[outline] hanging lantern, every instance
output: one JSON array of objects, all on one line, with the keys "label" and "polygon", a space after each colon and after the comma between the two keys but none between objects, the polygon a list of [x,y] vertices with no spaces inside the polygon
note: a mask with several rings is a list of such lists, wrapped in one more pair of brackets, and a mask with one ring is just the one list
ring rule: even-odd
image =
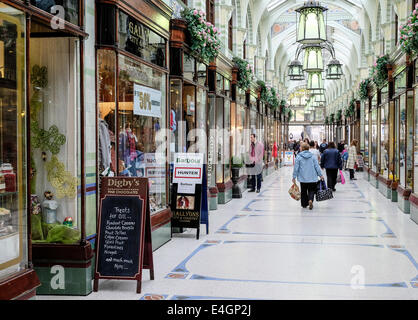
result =
[{"label": "hanging lantern", "polygon": [[312,91],[311,92],[312,94],[314,90],[316,94],[317,90],[323,90],[324,88],[324,86],[322,76],[322,72],[309,72],[308,75],[308,82],[307,89]]},{"label": "hanging lantern", "polygon": [[304,76],[303,69],[301,62],[297,60],[295,60],[290,63],[289,68],[288,74],[290,78],[290,80],[304,80]]},{"label": "hanging lantern", "polygon": [[326,79],[332,79],[330,80],[340,79],[343,74],[342,70],[342,66],[340,62],[338,60],[334,59],[332,60],[331,60],[327,66]]},{"label": "hanging lantern", "polygon": [[311,45],[307,46],[304,46],[304,59],[303,70],[307,72],[316,71],[323,71],[324,67],[323,62],[322,51],[322,47],[319,45]]},{"label": "hanging lantern", "polygon": [[328,10],[327,8],[321,6],[318,1],[307,1],[301,8],[295,9],[299,14],[298,16],[299,20],[297,24],[298,27],[297,32],[297,42],[305,44],[320,43],[327,40],[326,32],[326,28],[324,16],[324,12]]},{"label": "hanging lantern", "polygon": [[324,103],[326,102],[325,94],[319,94],[315,95],[315,102]]}]

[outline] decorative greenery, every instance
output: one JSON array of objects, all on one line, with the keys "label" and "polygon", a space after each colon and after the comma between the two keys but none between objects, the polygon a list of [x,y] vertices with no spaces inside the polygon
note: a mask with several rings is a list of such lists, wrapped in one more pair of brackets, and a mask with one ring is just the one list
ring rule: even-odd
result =
[{"label": "decorative greenery", "polygon": [[330,115],[329,120],[329,124],[333,124],[335,121],[335,114],[333,113],[331,114]]},{"label": "decorative greenery", "polygon": [[238,57],[233,57],[233,61],[236,65],[238,69],[238,87],[246,91],[249,87],[253,78],[254,69],[253,68],[248,62]]},{"label": "decorative greenery", "polygon": [[381,55],[376,61],[373,66],[371,70],[371,74],[373,82],[379,87],[380,87],[387,81],[388,77],[388,70],[387,66],[389,63],[389,55],[387,54],[385,55]]},{"label": "decorative greenery", "polygon": [[335,121],[338,122],[342,120],[342,110],[340,110],[342,109],[338,110],[335,117]]},{"label": "decorative greenery", "polygon": [[290,121],[292,119],[294,112],[290,109],[289,108],[288,117],[288,121]]},{"label": "decorative greenery", "polygon": [[329,123],[329,118],[327,115],[325,118],[325,125],[328,125]]},{"label": "decorative greenery", "polygon": [[231,166],[237,168],[242,168],[244,164],[244,162],[241,156],[233,156],[231,159]]},{"label": "decorative greenery", "polygon": [[418,54],[418,4],[416,4],[415,8],[408,18],[407,22],[399,28],[400,30],[400,43],[402,51],[408,54]]},{"label": "decorative greenery", "polygon": [[218,55],[221,44],[219,37],[220,33],[215,26],[205,20],[205,14],[202,10],[192,9],[186,7],[181,13],[182,17],[186,20],[187,24],[188,30],[191,36],[191,50],[196,53],[204,60],[208,62],[212,62]]},{"label": "decorative greenery", "polygon": [[371,81],[371,80],[369,77],[361,82],[359,86],[358,95],[361,100],[366,100],[368,97],[368,88]]}]

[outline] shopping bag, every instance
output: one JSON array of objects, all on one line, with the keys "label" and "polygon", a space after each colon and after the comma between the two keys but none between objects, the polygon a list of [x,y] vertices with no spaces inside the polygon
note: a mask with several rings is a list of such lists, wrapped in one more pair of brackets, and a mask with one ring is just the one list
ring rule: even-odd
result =
[{"label": "shopping bag", "polygon": [[294,200],[299,201],[301,199],[301,195],[300,190],[296,183],[294,183],[290,188],[288,192],[289,192],[290,195]]},{"label": "shopping bag", "polygon": [[328,200],[333,198],[332,190],[328,188],[327,188],[326,184],[324,180],[322,180],[318,182],[318,188],[316,194],[316,201],[323,201]]},{"label": "shopping bag", "polygon": [[337,181],[337,183],[341,183],[342,181],[341,175],[341,171],[339,171],[337,175],[336,183]]},{"label": "shopping bag", "polygon": [[342,171],[340,170],[339,169],[341,181],[342,184],[345,184],[345,179]]}]

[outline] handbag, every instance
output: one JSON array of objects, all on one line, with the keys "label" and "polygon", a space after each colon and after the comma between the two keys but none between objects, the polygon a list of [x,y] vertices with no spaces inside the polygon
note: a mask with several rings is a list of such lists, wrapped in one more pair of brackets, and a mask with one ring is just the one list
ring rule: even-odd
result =
[{"label": "handbag", "polygon": [[294,183],[290,188],[288,191],[288,192],[293,199],[297,201],[299,201],[301,199],[301,195],[300,190],[296,183]]},{"label": "handbag", "polygon": [[328,200],[333,198],[332,190],[328,188],[327,187],[325,181],[322,180],[318,182],[318,188],[316,194],[316,201],[323,201]]},{"label": "handbag", "polygon": [[336,182],[338,183],[342,183],[341,171],[340,169],[337,175]]}]

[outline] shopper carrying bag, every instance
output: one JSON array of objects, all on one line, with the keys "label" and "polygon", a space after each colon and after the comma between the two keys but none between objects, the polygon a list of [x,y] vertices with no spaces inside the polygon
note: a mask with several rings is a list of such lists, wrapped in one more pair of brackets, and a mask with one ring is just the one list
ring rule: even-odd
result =
[{"label": "shopper carrying bag", "polygon": [[318,182],[318,188],[316,194],[316,199],[318,202],[328,200],[333,198],[333,194],[331,189],[329,187],[328,189],[324,180],[322,180]]},{"label": "shopper carrying bag", "polygon": [[296,184],[296,177],[300,183],[301,187],[301,206],[305,209],[309,204],[309,209],[312,210],[313,208],[314,195],[315,195],[317,188],[318,176],[320,179],[324,179],[322,172],[317,159],[309,150],[309,146],[307,143],[303,143],[301,147],[302,151],[297,155],[295,162],[293,174],[293,184]]},{"label": "shopper carrying bag", "polygon": [[295,182],[290,188],[288,192],[293,199],[297,201],[299,201],[301,197],[300,189],[299,188]]}]

